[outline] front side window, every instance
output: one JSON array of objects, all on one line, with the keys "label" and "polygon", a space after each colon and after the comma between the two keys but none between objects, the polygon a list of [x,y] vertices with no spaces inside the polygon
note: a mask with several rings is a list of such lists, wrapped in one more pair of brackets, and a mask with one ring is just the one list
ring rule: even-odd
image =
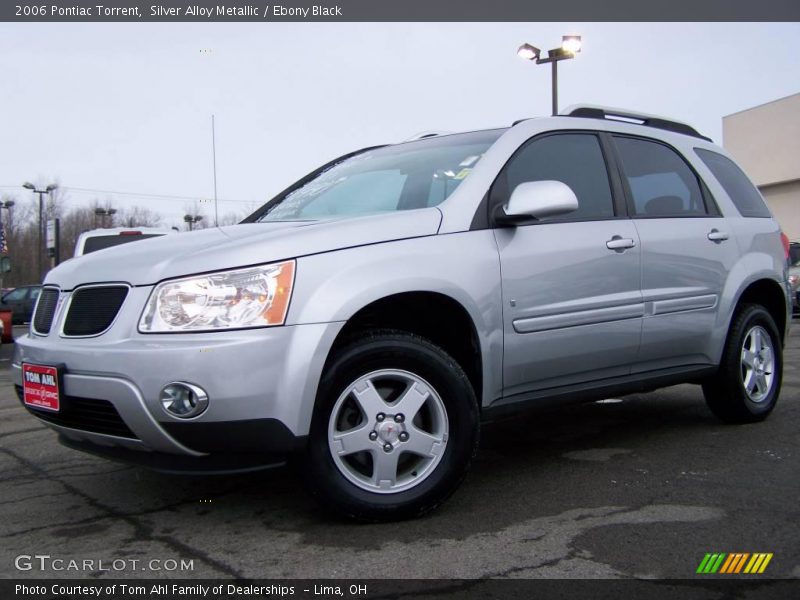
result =
[{"label": "front side window", "polygon": [[707,214],[702,192],[697,177],[682,158],[672,149],[660,143],[634,138],[614,136],[615,142],[622,166],[632,197],[635,215],[647,217],[670,217],[703,216]]},{"label": "front side window", "polygon": [[349,157],[313,175],[284,194],[273,199],[257,213],[259,222],[297,220],[314,220],[364,215],[429,207],[438,205],[451,195],[472,170],[483,155],[505,130],[501,129],[437,137],[369,150]]},{"label": "front side window", "polygon": [[599,140],[596,135],[567,133],[550,135],[531,140],[514,155],[496,181],[492,191],[493,204],[504,204],[519,184],[529,182],[554,180],[562,182],[571,188],[578,200],[578,209],[563,216],[539,219],[543,221],[577,220],[610,218],[614,216],[612,194],[605,162]]}]

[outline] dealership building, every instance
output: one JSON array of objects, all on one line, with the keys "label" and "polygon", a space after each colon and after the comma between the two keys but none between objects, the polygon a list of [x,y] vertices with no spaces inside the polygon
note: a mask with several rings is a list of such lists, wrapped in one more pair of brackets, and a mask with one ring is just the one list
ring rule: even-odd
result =
[{"label": "dealership building", "polygon": [[800,93],[790,96],[723,117],[723,144],[758,187],[784,231],[792,241],[800,241]]}]

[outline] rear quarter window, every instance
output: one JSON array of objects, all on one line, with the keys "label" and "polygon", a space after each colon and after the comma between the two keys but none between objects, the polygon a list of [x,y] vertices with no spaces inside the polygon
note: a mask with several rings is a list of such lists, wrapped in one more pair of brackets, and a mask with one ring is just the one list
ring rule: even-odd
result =
[{"label": "rear quarter window", "polygon": [[751,217],[768,218],[772,216],[761,195],[742,170],[731,160],[721,154],[708,150],[695,148],[695,152],[709,169],[731,199],[739,212],[744,217]]}]

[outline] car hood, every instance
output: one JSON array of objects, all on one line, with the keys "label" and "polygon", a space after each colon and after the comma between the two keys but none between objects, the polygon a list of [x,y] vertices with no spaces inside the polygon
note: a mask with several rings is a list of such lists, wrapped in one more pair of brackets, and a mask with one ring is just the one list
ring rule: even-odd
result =
[{"label": "car hood", "polygon": [[361,217],[332,220],[261,223],[250,223],[163,236],[116,246],[66,261],[48,273],[44,284],[55,284],[66,290],[88,283],[109,282],[126,282],[132,285],[150,285],[169,278],[259,264],[335,250],[436,234],[441,222],[441,213],[436,207]]}]

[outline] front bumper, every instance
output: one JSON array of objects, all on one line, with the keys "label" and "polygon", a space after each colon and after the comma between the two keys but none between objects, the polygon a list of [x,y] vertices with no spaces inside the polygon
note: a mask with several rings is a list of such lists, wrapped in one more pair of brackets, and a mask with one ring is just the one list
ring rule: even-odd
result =
[{"label": "front bumper", "polygon": [[[151,288],[133,288],[110,331],[94,338],[63,338],[56,322],[47,336],[31,334],[18,338],[11,370],[15,385],[22,386],[21,362],[63,366],[64,419],[52,418],[35,410],[29,410],[58,432],[66,444],[124,460],[128,452],[143,452],[197,459],[217,455],[265,457],[274,463],[274,457],[292,452],[302,445],[308,432],[318,385],[325,359],[342,323],[326,323],[195,334],[139,334],[136,328],[139,314]],[[203,414],[191,420],[176,419],[163,410],[158,399],[161,388],[172,381],[183,381],[201,386],[209,395],[209,407]],[[103,414],[97,419],[121,419],[129,433],[84,423],[76,416],[82,411],[97,411],[94,401],[103,401]],[[197,465],[207,462],[211,471],[236,470],[236,460],[231,468],[222,469],[214,463],[210,461],[189,461]],[[139,463],[153,463],[153,455]]]}]

